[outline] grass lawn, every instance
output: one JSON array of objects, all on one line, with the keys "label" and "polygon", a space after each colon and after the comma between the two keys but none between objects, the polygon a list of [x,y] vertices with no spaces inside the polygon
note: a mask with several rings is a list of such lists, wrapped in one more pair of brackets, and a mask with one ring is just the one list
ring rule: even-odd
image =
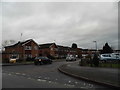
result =
[{"label": "grass lawn", "polygon": [[112,64],[108,63],[103,63],[98,66],[102,67],[106,67],[115,68],[120,68],[120,64],[116,63],[118,64],[114,64],[110,63]]},{"label": "grass lawn", "polygon": [[[120,64],[116,63],[117,64],[109,63],[101,63],[103,64],[99,64],[99,67],[112,68],[120,68]],[[91,67],[91,65],[89,64],[84,65],[87,66]],[[93,67],[95,66],[93,65],[92,65]]]}]

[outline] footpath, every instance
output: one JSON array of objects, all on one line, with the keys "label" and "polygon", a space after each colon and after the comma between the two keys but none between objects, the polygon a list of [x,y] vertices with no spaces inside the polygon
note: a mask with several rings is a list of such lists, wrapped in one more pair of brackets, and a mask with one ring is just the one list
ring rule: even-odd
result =
[{"label": "footpath", "polygon": [[[35,63],[33,62],[25,62],[21,63],[0,63],[0,66],[9,66],[22,65],[31,65]],[[55,59],[57,60],[53,60],[53,62],[58,62],[65,61],[65,59],[61,60],[62,59]]]},{"label": "footpath", "polygon": [[71,63],[65,64],[59,67],[58,70],[63,73],[79,79],[85,80],[95,83],[107,86],[112,88],[119,89],[120,87],[120,80],[119,82],[120,78],[119,80],[120,73],[119,71],[120,69],[107,68],[93,67],[89,67],[81,66],[77,63],[79,62],[74,62],[76,63]]},{"label": "footpath", "polygon": [[29,63],[4,63],[0,64],[2,66],[10,66],[23,65],[30,65],[35,63],[31,62]]}]

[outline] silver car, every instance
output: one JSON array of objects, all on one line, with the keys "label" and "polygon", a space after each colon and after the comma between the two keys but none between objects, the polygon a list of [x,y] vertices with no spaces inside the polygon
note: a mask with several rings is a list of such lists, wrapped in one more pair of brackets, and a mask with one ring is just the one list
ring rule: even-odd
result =
[{"label": "silver car", "polygon": [[112,54],[101,54],[99,58],[101,59],[99,60],[120,60],[120,54],[110,53]]},{"label": "silver car", "polygon": [[72,55],[68,55],[66,58],[66,61],[76,61],[76,57]]}]

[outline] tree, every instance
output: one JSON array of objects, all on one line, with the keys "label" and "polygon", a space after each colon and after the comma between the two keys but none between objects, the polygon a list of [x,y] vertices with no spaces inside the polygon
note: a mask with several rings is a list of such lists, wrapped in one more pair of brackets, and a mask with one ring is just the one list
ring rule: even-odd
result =
[{"label": "tree", "polygon": [[72,46],[72,48],[76,49],[77,48],[77,44],[75,43],[73,43]]},{"label": "tree", "polygon": [[14,40],[9,40],[9,43],[12,44],[16,43],[16,41]]},{"label": "tree", "polygon": [[6,40],[2,42],[2,50],[4,50],[4,47],[15,43],[17,41],[13,40]]},{"label": "tree", "polygon": [[113,53],[113,49],[107,44],[109,43],[105,43],[105,47],[104,45],[103,48],[102,52],[103,54],[106,53]]}]

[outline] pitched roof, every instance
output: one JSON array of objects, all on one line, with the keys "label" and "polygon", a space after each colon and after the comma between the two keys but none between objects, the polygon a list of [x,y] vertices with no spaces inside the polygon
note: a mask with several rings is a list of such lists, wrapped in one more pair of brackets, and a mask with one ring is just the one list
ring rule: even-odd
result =
[{"label": "pitched roof", "polygon": [[18,42],[17,43],[13,45],[5,46],[5,48],[12,47],[14,47],[20,44],[20,41]]},{"label": "pitched roof", "polygon": [[33,41],[33,39],[30,39],[22,42],[18,41],[17,43],[13,45],[7,46],[4,48],[10,47],[14,47],[18,45],[23,45],[29,42],[29,41]]},{"label": "pitched roof", "polygon": [[40,49],[49,48],[49,47],[54,44],[57,45],[54,43],[48,43],[46,44],[41,44],[39,45]]},{"label": "pitched roof", "polygon": [[67,46],[57,45],[58,48],[71,48]]}]

